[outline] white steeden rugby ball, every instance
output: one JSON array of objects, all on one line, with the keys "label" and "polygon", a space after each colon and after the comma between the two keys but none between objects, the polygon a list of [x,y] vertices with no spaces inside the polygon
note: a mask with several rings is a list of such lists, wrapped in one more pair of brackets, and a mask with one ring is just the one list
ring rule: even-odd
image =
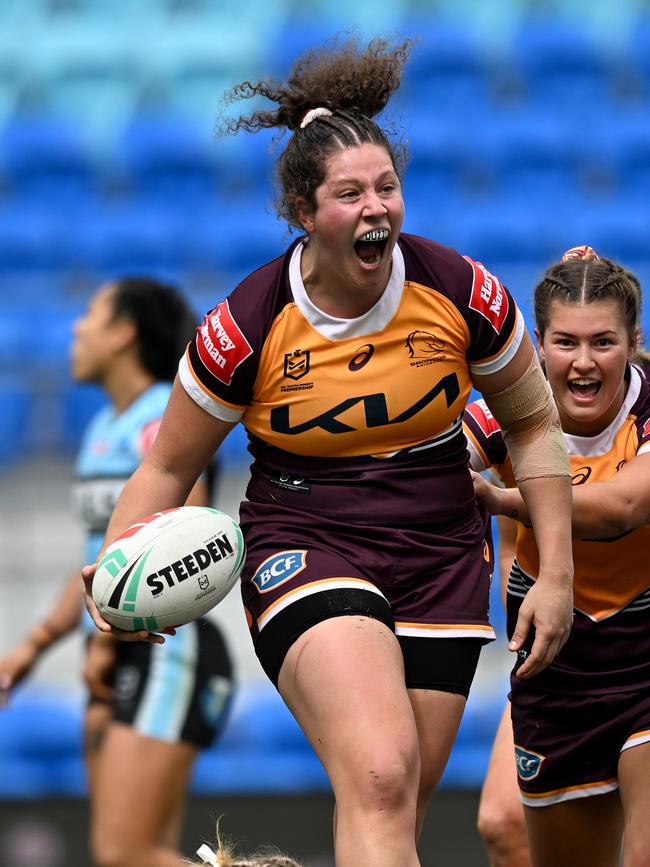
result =
[{"label": "white steeden rugby ball", "polygon": [[238,580],[245,553],[244,542],[239,524],[225,513],[208,507],[184,506],[151,515],[134,524],[109,546],[97,567],[93,582],[93,598],[102,616],[111,624],[124,630],[134,631],[141,630],[159,631],[166,627],[183,625],[206,613],[223,599]]}]

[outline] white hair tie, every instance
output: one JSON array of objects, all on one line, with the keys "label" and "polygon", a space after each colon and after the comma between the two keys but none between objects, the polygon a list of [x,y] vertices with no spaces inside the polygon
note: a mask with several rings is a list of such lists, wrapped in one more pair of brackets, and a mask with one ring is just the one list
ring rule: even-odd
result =
[{"label": "white hair tie", "polygon": [[214,852],[207,844],[203,844],[197,851],[196,853],[201,859],[205,864],[211,865],[211,867],[218,867],[218,863],[216,854]]},{"label": "white hair tie", "polygon": [[318,107],[308,111],[303,118],[300,124],[300,128],[303,129],[311,122],[318,117],[332,116],[332,111],[324,107]]}]

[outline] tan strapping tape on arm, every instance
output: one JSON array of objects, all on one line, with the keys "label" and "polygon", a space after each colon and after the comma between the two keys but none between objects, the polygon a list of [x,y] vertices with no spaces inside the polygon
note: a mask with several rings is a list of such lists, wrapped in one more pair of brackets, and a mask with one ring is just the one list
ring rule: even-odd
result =
[{"label": "tan strapping tape on arm", "polygon": [[539,477],[566,476],[570,474],[568,456],[555,404],[550,387],[543,374],[538,359],[534,356],[528,368],[518,381],[500,392],[483,395],[490,410],[501,426],[505,442],[512,461],[513,471],[517,482]]}]

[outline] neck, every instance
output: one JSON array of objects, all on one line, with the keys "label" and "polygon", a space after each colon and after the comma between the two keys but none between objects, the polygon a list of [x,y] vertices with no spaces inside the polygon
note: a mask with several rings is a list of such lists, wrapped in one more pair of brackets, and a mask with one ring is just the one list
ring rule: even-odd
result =
[{"label": "neck", "polygon": [[118,414],[123,412],[149,388],[155,383],[155,379],[147,372],[142,369],[139,364],[132,364],[124,360],[113,365],[103,378],[101,385],[108,395]]},{"label": "neck", "polygon": [[376,304],[383,294],[388,284],[392,269],[392,261],[389,261],[386,268],[364,281],[362,285],[353,285],[350,280],[317,261],[317,255],[309,244],[302,249],[301,262],[301,276],[306,293],[312,303],[321,311],[336,318],[351,319],[364,315]]}]

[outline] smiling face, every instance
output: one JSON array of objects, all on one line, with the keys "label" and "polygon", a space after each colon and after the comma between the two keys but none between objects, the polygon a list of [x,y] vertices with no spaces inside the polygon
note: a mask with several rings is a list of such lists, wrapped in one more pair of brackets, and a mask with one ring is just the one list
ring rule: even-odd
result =
[{"label": "smiling face", "polygon": [[315,304],[331,302],[336,307],[350,308],[347,315],[359,315],[375,303],[387,285],[391,272],[393,250],[404,219],[404,206],[399,179],[387,150],[379,145],[365,143],[359,146],[338,150],[328,159],[325,178],[315,192],[316,208],[311,208],[303,198],[296,203],[300,219],[309,239],[303,254],[303,278]]},{"label": "smiling face", "polygon": [[543,338],[536,332],[541,356],[545,363],[547,377],[552,388],[564,432],[580,436],[593,436],[599,433],[613,421],[622,405],[626,392],[625,369],[635,349],[619,306],[615,300],[608,299],[577,305],[555,300],[550,307],[547,327]]}]

